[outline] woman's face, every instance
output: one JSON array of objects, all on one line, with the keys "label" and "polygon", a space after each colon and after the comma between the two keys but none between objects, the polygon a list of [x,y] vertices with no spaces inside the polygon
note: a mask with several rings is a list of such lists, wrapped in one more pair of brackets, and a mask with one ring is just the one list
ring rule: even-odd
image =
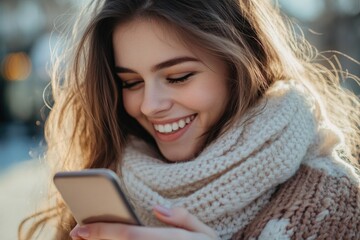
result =
[{"label": "woman's face", "polygon": [[176,35],[170,30],[165,28],[163,24],[158,24],[154,21],[136,20],[116,27],[113,36],[113,41],[116,71],[122,82],[123,90],[123,101],[125,109],[129,115],[136,119],[150,134],[154,139],[164,157],[170,161],[184,161],[193,158],[203,146],[204,140],[201,136],[210,129],[223,113],[228,98],[226,79],[228,74],[226,65],[223,61],[198,49],[190,49],[181,44]]}]

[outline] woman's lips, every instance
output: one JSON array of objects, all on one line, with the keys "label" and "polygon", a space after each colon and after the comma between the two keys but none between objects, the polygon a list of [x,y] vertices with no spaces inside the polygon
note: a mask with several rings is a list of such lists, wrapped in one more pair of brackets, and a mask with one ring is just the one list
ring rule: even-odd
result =
[{"label": "woman's lips", "polygon": [[154,124],[154,127],[156,136],[159,140],[168,142],[169,141],[173,141],[181,137],[187,130],[190,126],[193,121],[196,117],[196,114],[193,114],[193,115],[182,118],[176,121],[170,122],[163,124]]}]

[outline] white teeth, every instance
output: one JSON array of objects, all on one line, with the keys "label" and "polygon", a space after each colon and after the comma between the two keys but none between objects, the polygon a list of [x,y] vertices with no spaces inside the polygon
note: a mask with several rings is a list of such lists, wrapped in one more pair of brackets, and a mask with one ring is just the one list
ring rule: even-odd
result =
[{"label": "white teeth", "polygon": [[180,128],[184,128],[186,124],[184,120],[182,118],[179,122],[179,126]]},{"label": "white teeth", "polygon": [[172,130],[176,131],[177,130],[179,129],[179,125],[176,123],[172,123]]},{"label": "white teeth", "polygon": [[176,122],[170,123],[164,125],[160,124],[154,124],[154,126],[155,130],[161,133],[170,133],[179,129],[183,128],[193,120],[194,120],[195,116],[193,114],[191,117],[187,117]]},{"label": "white teeth", "polygon": [[162,133],[164,133],[165,132],[164,125],[158,125],[158,131]]},{"label": "white teeth", "polygon": [[172,126],[170,124],[166,124],[165,127],[165,132],[168,133],[172,132]]}]

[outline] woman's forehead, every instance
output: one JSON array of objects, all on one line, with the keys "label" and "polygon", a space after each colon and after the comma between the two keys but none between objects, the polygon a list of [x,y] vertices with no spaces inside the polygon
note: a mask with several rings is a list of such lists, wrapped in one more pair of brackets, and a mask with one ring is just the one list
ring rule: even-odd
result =
[{"label": "woman's forehead", "polygon": [[185,39],[180,37],[177,31],[170,27],[170,25],[157,20],[141,19],[137,19],[130,22],[120,24],[115,28],[113,36],[114,54],[116,64],[126,67],[138,66],[140,65],[147,66],[151,60],[152,64],[162,62],[169,59],[181,56],[192,57],[198,59],[208,65],[213,65],[213,62],[221,60],[212,56],[200,48],[191,43],[187,44]]}]

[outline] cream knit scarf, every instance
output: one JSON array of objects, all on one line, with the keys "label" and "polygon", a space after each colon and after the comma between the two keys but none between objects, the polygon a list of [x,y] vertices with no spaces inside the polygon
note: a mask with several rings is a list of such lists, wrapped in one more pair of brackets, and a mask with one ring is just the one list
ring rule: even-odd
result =
[{"label": "cream knit scarf", "polygon": [[159,159],[154,152],[145,144],[138,140],[132,142],[125,152],[122,167],[123,180],[131,200],[140,218],[145,225],[161,225],[154,217],[151,211],[153,205],[160,204],[167,207],[184,207],[217,232],[221,239],[230,239],[232,235],[249,223],[268,201],[277,186],[293,176],[302,162],[312,154],[310,150],[317,141],[318,129],[311,106],[313,106],[305,95],[301,87],[292,83],[280,82],[271,87],[258,107],[259,113],[249,121],[240,120],[229,130],[204,150],[196,159],[187,162],[167,163]]}]

